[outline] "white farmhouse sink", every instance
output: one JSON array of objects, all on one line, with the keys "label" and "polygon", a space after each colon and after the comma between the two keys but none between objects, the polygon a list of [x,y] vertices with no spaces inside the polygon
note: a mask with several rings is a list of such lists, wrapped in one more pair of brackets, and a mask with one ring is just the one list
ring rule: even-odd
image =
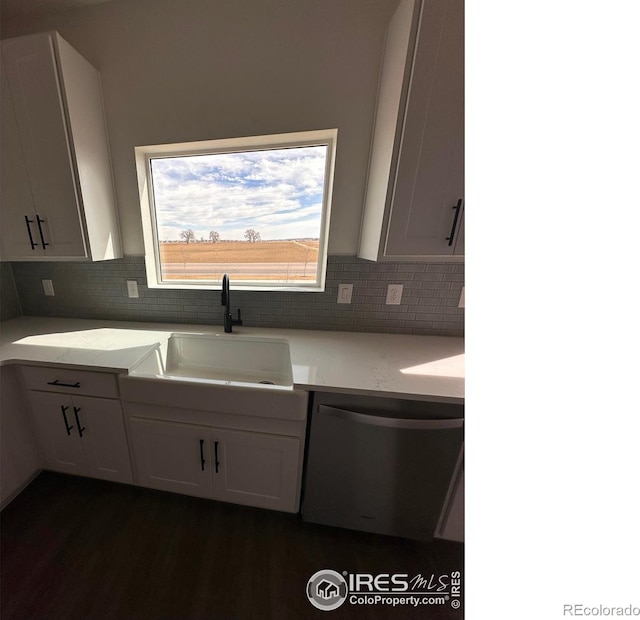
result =
[{"label": "white farmhouse sink", "polygon": [[285,386],[293,386],[291,361],[288,341],[281,339],[234,335],[173,333],[168,340],[165,365],[163,374],[167,376],[209,380],[217,382]]},{"label": "white farmhouse sink", "polygon": [[[294,388],[289,342],[285,339],[236,334],[172,333],[168,338],[164,338],[125,375],[119,377],[120,397],[130,405],[158,407],[158,411],[172,410],[173,415],[191,416],[192,423],[208,424],[206,415],[242,415],[254,418],[275,418],[280,420],[301,421],[306,419],[308,392]],[[216,417],[216,421],[224,426],[227,422]]]}]

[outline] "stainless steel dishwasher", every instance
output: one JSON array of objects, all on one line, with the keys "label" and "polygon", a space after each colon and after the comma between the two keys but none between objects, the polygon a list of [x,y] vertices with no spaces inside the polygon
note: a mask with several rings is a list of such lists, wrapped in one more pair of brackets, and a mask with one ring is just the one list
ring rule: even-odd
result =
[{"label": "stainless steel dishwasher", "polygon": [[315,393],[313,400],[303,494],[302,516],[305,521],[428,541],[433,537],[463,441],[463,406],[396,399]]}]

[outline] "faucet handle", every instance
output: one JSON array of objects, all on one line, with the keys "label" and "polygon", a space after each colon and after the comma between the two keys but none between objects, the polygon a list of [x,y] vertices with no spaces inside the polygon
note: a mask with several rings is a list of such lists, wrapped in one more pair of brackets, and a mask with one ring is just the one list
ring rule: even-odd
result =
[{"label": "faucet handle", "polygon": [[241,314],[241,310],[242,309],[238,308],[238,316],[237,320],[234,320],[234,324],[242,326],[240,325],[244,324],[242,323]]},{"label": "faucet handle", "polygon": [[229,279],[227,273],[223,274],[221,289],[221,305],[225,306],[228,304],[229,288]]}]

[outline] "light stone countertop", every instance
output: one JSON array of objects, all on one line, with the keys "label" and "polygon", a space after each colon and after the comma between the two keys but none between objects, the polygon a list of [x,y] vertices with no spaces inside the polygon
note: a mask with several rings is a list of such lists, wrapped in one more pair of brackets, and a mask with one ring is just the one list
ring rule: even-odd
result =
[{"label": "light stone countertop", "polygon": [[[377,395],[455,403],[464,403],[464,338],[311,330],[234,327],[234,334],[288,339],[293,370],[294,387],[299,389]],[[159,343],[164,343],[172,333],[223,333],[222,327],[176,324],[31,317],[21,317],[0,323],[0,364],[15,363],[35,365],[63,365],[75,368],[87,367],[93,370],[127,373]]]}]

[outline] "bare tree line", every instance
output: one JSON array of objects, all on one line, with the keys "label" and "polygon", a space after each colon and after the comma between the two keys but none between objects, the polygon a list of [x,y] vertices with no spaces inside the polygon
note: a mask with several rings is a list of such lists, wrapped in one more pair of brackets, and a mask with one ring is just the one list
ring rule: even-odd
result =
[{"label": "bare tree line", "polygon": [[[192,229],[182,230],[180,234],[180,239],[188,244],[198,242],[195,234]],[[253,243],[261,241],[261,236],[259,232],[254,229],[247,229],[243,235],[248,242]],[[216,231],[210,231],[208,241],[215,244],[221,241],[220,234]],[[199,242],[205,242],[204,236],[201,236]]]}]

